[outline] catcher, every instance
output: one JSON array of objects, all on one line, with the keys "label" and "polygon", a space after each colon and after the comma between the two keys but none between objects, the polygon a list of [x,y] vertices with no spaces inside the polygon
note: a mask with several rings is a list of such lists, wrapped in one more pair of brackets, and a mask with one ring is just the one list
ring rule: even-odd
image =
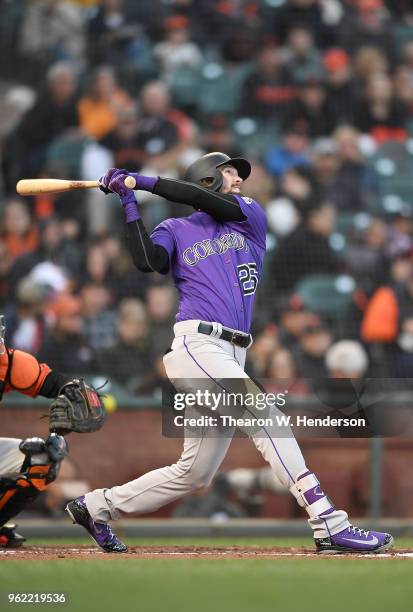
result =
[{"label": "catcher", "polygon": [[49,425],[50,435],[45,439],[34,437],[24,439],[6,438],[0,437],[0,547],[16,548],[22,545],[25,539],[15,531],[16,525],[6,523],[30,503],[56,479],[62,461],[68,453],[68,446],[64,436],[72,431],[85,433],[97,430],[103,425],[105,413],[102,401],[97,392],[81,380],[71,380],[66,376],[52,369],[45,363],[40,364],[35,357],[28,353],[6,347],[4,341],[5,330],[4,317],[0,314],[0,399],[10,391],[16,391],[34,398],[39,395],[54,399],[49,409]]}]

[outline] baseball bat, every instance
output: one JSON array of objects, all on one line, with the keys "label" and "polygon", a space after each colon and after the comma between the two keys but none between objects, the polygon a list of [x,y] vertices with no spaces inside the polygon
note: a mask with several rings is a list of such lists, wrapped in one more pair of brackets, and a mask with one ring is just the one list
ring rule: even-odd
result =
[{"label": "baseball bat", "polygon": [[70,191],[77,189],[84,189],[95,188],[99,186],[98,181],[66,180],[46,178],[40,178],[38,179],[24,179],[17,182],[16,189],[19,194],[23,196],[37,195],[47,193],[60,193]]},{"label": "baseball bat", "polygon": [[[68,180],[45,178],[41,178],[37,179],[24,179],[17,182],[16,190],[20,195],[25,196],[37,195],[47,193],[60,193],[70,191],[77,189],[87,189],[99,187],[99,181]],[[129,175],[125,180],[125,186],[132,189],[136,188],[136,182],[134,178]]]}]

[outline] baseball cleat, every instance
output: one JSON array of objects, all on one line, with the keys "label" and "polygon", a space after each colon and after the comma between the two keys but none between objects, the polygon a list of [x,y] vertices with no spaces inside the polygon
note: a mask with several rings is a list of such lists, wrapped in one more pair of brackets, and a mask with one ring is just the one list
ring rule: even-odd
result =
[{"label": "baseball cleat", "polygon": [[16,525],[14,524],[7,524],[0,527],[0,548],[18,548],[22,546],[26,539],[15,531]]},{"label": "baseball cleat", "polygon": [[128,550],[126,545],[114,534],[109,525],[102,523],[94,522],[88,511],[85,501],[85,497],[82,496],[73,500],[67,504],[66,509],[74,524],[78,524],[85,528],[93,539],[104,552],[113,553],[122,553]]},{"label": "baseball cleat", "polygon": [[383,552],[392,547],[394,540],[390,534],[376,531],[366,531],[351,525],[342,531],[329,537],[315,540],[317,551],[322,554],[356,553],[361,554],[371,554]]}]

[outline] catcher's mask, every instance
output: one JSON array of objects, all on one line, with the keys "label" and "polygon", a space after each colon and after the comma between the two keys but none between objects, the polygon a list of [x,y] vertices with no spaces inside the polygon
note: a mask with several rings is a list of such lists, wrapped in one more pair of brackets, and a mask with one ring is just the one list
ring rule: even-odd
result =
[{"label": "catcher's mask", "polygon": [[5,331],[6,330],[5,323],[5,319],[4,315],[0,315],[0,355],[3,355],[5,352]]},{"label": "catcher's mask", "polygon": [[185,181],[203,185],[203,180],[208,180],[213,181],[208,185],[204,185],[207,188],[217,192],[220,190],[223,184],[223,178],[222,174],[219,170],[220,167],[228,164],[236,168],[240,177],[244,180],[250,175],[251,169],[250,163],[245,158],[231,158],[227,155],[221,152],[212,152],[202,157],[187,168],[184,177]]}]

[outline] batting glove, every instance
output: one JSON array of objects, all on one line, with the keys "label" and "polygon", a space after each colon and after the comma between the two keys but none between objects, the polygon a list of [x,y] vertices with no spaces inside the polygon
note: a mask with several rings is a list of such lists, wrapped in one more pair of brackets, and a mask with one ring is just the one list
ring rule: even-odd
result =
[{"label": "batting glove", "polygon": [[99,188],[103,193],[108,194],[112,192],[109,186],[110,181],[118,175],[123,174],[128,174],[128,171],[125,169],[110,168],[106,173],[106,174],[99,178]]},{"label": "batting glove", "polygon": [[120,198],[124,210],[126,222],[128,223],[136,221],[140,218],[140,215],[135,194],[133,190],[125,186],[125,180],[128,175],[127,170],[111,169],[99,180],[101,190],[107,193],[116,193]]}]

